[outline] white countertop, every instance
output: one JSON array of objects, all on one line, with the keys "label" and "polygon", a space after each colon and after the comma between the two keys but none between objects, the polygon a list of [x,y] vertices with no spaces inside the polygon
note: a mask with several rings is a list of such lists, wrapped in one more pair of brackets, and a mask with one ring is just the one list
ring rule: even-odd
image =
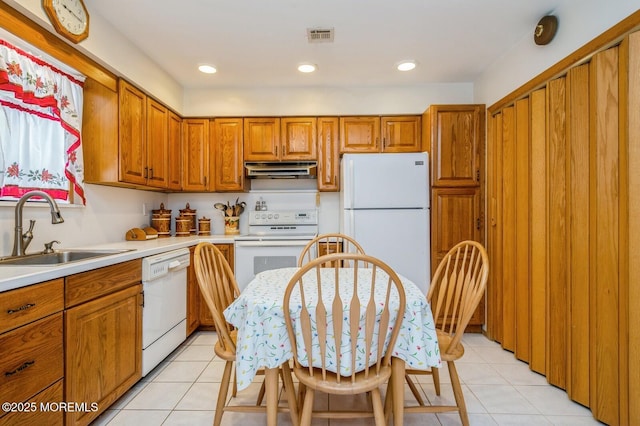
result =
[{"label": "white countertop", "polygon": [[196,236],[160,238],[144,241],[125,241],[114,243],[65,248],[71,250],[84,249],[103,250],[122,249],[133,250],[116,254],[62,264],[55,266],[50,265],[34,266],[16,266],[0,265],[0,292],[9,290],[78,273],[157,254],[180,248],[193,246],[202,241],[206,241],[219,244],[233,244],[235,236],[223,235],[212,235],[210,236]]}]

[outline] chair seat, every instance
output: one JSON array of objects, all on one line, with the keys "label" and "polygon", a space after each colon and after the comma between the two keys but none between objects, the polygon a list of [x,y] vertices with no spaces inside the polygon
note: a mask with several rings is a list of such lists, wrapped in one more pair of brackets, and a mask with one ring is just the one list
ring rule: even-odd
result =
[{"label": "chair seat", "polygon": [[327,380],[322,380],[322,370],[318,368],[313,370],[313,375],[310,375],[308,367],[295,367],[294,372],[299,381],[309,388],[332,394],[351,395],[366,392],[367,389],[372,389],[383,385],[388,381],[391,374],[391,366],[381,368],[379,374],[375,374],[371,369],[369,372],[369,376],[365,377],[364,371],[355,374],[355,379],[356,385],[352,384],[351,377],[341,377],[341,383],[336,383],[337,374],[332,372],[326,372]]},{"label": "chair seat", "polygon": [[450,348],[449,346],[454,336],[448,334],[438,329],[436,329],[441,358],[444,361],[454,361],[460,358],[464,355],[464,347],[461,342],[453,348]]}]

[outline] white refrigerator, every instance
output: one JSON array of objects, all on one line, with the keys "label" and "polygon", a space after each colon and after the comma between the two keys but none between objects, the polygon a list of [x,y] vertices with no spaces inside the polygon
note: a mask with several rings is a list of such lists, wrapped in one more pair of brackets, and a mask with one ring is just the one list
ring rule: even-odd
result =
[{"label": "white refrigerator", "polygon": [[340,224],[341,232],[354,238],[362,247],[366,254],[379,258],[401,275],[409,279],[426,292],[430,282],[430,209],[429,162],[427,152],[419,153],[351,154],[344,154],[341,163],[341,188],[340,197],[341,219]]}]

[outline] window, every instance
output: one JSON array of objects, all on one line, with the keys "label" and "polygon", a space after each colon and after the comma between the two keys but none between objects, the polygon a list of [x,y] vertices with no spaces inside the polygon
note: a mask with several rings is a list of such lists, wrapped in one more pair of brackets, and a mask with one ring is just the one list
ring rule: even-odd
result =
[{"label": "window", "polygon": [[[84,204],[82,147],[81,143],[82,97],[83,76],[75,71],[40,53],[30,53],[17,46],[15,40],[9,41],[3,32],[0,36],[0,198],[5,199],[17,199],[30,190],[38,189],[46,192],[59,201],[68,203],[76,197]],[[29,46],[29,51],[37,51]]]}]

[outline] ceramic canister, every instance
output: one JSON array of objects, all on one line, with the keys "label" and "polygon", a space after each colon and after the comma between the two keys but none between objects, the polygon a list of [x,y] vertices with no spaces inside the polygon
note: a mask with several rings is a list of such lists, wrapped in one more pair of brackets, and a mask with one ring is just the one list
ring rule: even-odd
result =
[{"label": "ceramic canister", "polygon": [[190,217],[180,215],[175,218],[176,232],[176,237],[185,236],[190,236],[191,221]]},{"label": "ceramic canister", "polygon": [[211,219],[205,217],[201,217],[203,218],[198,219],[198,235],[210,235],[211,231]]},{"label": "ceramic canister", "polygon": [[189,218],[190,222],[190,231],[193,235],[197,233],[197,220],[196,209],[190,209],[190,207],[189,203],[187,203],[185,209],[180,209],[180,215]]},{"label": "ceramic canister", "polygon": [[171,209],[165,209],[162,202],[159,210],[152,210],[151,227],[158,231],[158,237],[171,237]]}]

